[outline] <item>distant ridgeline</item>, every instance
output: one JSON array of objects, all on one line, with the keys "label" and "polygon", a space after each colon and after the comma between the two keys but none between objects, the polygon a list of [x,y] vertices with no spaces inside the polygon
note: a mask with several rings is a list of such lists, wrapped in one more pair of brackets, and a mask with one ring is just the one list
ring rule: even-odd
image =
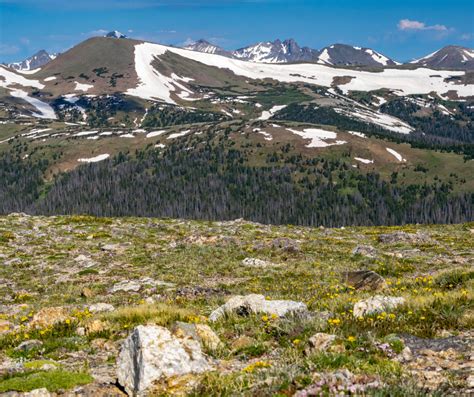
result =
[{"label": "distant ridgeline", "polygon": [[263,223],[336,226],[347,225],[388,225],[410,223],[456,223],[474,220],[474,193],[454,193],[451,186],[443,183],[402,185],[397,184],[397,174],[393,172],[391,181],[384,181],[375,173],[362,174],[353,170],[344,161],[319,158],[305,159],[296,155],[286,160],[284,165],[276,165],[275,155],[268,155],[265,167],[246,166],[243,152],[218,145],[214,148],[209,145],[188,152],[173,145],[163,153],[153,150],[138,151],[134,156],[122,154],[101,162],[82,166],[70,172],[61,174],[51,183],[44,182],[43,174],[48,162],[35,162],[5,155],[0,160],[0,213],[23,212],[34,214],[89,214],[99,216],[143,216],[221,220],[240,218]]}]

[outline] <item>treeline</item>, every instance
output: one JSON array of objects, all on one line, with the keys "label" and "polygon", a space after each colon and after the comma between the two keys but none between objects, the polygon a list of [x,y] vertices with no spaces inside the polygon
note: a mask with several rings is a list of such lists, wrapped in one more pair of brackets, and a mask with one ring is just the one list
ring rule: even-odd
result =
[{"label": "treeline", "polygon": [[[362,174],[347,168],[347,164],[339,161],[315,160],[304,170],[290,163],[260,167],[246,167],[244,155],[240,151],[207,145],[191,152],[172,147],[163,155],[154,150],[141,151],[134,156],[122,154],[110,160],[78,167],[74,171],[60,175],[47,191],[38,182],[38,178],[24,179],[24,183],[10,186],[9,198],[1,208],[2,213],[24,211],[34,214],[89,214],[99,216],[146,216],[216,220],[242,218],[263,223],[336,226],[347,225],[388,225],[410,223],[453,223],[474,220],[473,194],[454,195],[446,184],[398,186],[394,177],[392,182],[383,181],[377,174]],[[17,175],[27,176],[24,171],[17,171]]]},{"label": "treeline", "polygon": [[46,160],[37,162],[33,162],[28,160],[23,160],[18,156],[7,153],[0,156],[0,214],[6,214],[12,212],[17,212],[30,211],[34,210],[34,206],[38,199],[42,188],[44,184],[43,179],[43,175],[49,163]]},{"label": "treeline", "polygon": [[418,113],[423,108],[415,103],[406,101],[406,99],[396,99],[382,105],[380,109],[383,112],[399,118],[413,126],[416,130],[425,134],[446,138],[460,142],[467,143],[474,143],[474,114],[463,102],[456,107],[456,111],[450,115],[443,114],[439,109],[434,110],[430,116],[419,116]]},{"label": "treeline", "polygon": [[145,118],[142,124],[142,127],[147,128],[162,127],[174,125],[207,122],[212,122],[223,121],[229,118],[225,116],[225,115],[213,112],[207,112],[196,110],[190,110],[176,106],[153,105],[148,110]]},{"label": "treeline", "polygon": [[326,125],[335,126],[342,130],[350,130],[362,132],[368,135],[390,140],[397,143],[409,143],[413,148],[428,149],[463,154],[466,160],[474,159],[474,133],[473,124],[468,120],[460,120],[454,121],[446,117],[441,117],[438,112],[434,118],[429,117],[425,118],[410,116],[408,111],[403,112],[399,109],[417,109],[415,104],[396,101],[393,106],[382,107],[381,110],[405,121],[415,127],[415,131],[409,134],[401,134],[386,130],[378,126],[360,121],[338,113],[329,107],[316,107],[308,105],[292,104],[273,115],[272,119],[284,121],[294,121]]}]

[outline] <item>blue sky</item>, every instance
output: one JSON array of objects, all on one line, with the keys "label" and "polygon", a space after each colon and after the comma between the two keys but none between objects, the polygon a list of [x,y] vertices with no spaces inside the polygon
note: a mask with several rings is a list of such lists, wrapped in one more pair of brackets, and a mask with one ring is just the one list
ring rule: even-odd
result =
[{"label": "blue sky", "polygon": [[403,0],[392,1],[302,0],[285,1],[281,0],[13,0],[0,0],[0,62],[20,60],[43,48],[51,52],[62,52],[90,36],[101,35],[106,31],[117,29],[131,37],[168,44],[179,45],[189,40],[204,38],[227,49],[238,48],[258,41],[289,38],[294,38],[301,45],[319,49],[329,44],[340,43],[371,47],[397,60],[404,61],[427,54],[447,44],[457,44],[474,48],[474,2],[470,0],[431,1]]}]

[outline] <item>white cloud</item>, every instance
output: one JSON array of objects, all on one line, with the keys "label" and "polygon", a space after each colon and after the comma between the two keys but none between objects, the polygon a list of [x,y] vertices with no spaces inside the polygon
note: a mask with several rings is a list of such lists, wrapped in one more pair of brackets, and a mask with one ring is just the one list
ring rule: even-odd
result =
[{"label": "white cloud", "polygon": [[435,25],[427,25],[423,22],[407,19],[401,19],[398,24],[398,29],[404,31],[426,31],[428,30],[441,32],[445,32],[450,29],[444,25],[437,24]]},{"label": "white cloud", "polygon": [[0,42],[0,55],[10,55],[18,53],[20,50],[20,48],[14,45],[1,44]]}]

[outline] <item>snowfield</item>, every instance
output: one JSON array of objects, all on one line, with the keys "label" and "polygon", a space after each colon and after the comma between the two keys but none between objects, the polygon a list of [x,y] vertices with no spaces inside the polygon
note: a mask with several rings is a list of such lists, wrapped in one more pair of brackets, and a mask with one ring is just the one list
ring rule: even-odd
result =
[{"label": "snowfield", "polygon": [[261,115],[258,119],[259,120],[267,120],[271,117],[277,112],[281,110],[287,106],[285,105],[276,105],[271,108],[271,109],[267,111],[263,111]]},{"label": "snowfield", "polygon": [[329,131],[317,128],[308,128],[301,131],[293,129],[288,129],[288,131],[300,136],[304,139],[308,139],[312,141],[305,146],[309,148],[315,147],[319,148],[324,147],[335,145],[340,145],[348,142],[341,140],[337,140],[331,143],[324,141],[327,140],[334,140],[337,138],[337,134],[333,131]]},{"label": "snowfield", "polygon": [[448,77],[465,75],[462,71],[443,71],[420,68],[413,70],[385,69],[381,72],[358,71],[345,69],[340,69],[318,64],[263,64],[247,62],[218,55],[199,52],[149,43],[142,43],[135,46],[135,68],[140,81],[139,85],[135,88],[127,90],[127,94],[147,99],[161,100],[170,103],[174,103],[170,95],[178,89],[182,80],[162,75],[151,66],[152,61],[168,51],[181,56],[207,65],[229,70],[237,75],[253,79],[264,79],[269,78],[283,82],[301,82],[331,87],[334,78],[344,76],[352,77],[351,82],[338,86],[345,93],[351,90],[366,91],[378,90],[384,88],[389,89],[399,96],[415,94],[427,94],[434,91],[440,95],[445,95],[449,90],[456,91],[460,97],[473,96],[473,85],[460,85],[443,81]]},{"label": "snowfield", "polygon": [[[189,95],[194,93],[181,83],[188,82],[192,79],[180,77],[173,73],[170,77],[163,75],[150,65],[156,58],[165,53],[170,47],[149,43],[143,43],[135,46],[134,57],[135,55],[135,68],[139,79],[139,83],[137,87],[126,91],[126,94],[150,100],[160,100],[168,103],[175,104],[175,102],[171,97],[171,92],[178,92],[181,99],[190,100]],[[185,51],[193,53],[195,51]]]},{"label": "snowfield", "polygon": [[357,107],[359,108],[350,109],[334,108],[334,112],[335,111],[340,114],[343,114],[352,118],[355,118],[365,122],[375,124],[385,129],[403,134],[408,134],[414,130],[410,125],[395,117],[387,114],[373,111],[367,108]]},{"label": "snowfield", "polygon": [[354,157],[355,160],[361,162],[365,164],[369,164],[374,163],[374,160],[371,160],[358,157]]},{"label": "snowfield", "polygon": [[75,82],[75,91],[82,91],[86,92],[90,89],[93,88],[93,85],[87,84],[83,84],[76,81]]},{"label": "snowfield", "polygon": [[153,131],[149,132],[146,136],[146,138],[150,138],[158,136],[166,132],[166,130],[156,130],[158,131]]},{"label": "snowfield", "polygon": [[405,160],[402,155],[394,150],[390,148],[386,148],[387,151],[391,154],[400,162],[406,162],[406,158]]},{"label": "snowfield", "polygon": [[48,119],[56,119],[56,115],[53,108],[50,105],[35,98],[28,96],[27,92],[20,90],[11,90],[11,96],[22,99],[34,106],[38,111],[38,113],[34,112],[32,114],[34,117]]},{"label": "snowfield", "polygon": [[100,155],[90,158],[81,158],[77,160],[78,162],[91,163],[99,162],[104,160],[110,157],[110,154],[100,154]]}]

